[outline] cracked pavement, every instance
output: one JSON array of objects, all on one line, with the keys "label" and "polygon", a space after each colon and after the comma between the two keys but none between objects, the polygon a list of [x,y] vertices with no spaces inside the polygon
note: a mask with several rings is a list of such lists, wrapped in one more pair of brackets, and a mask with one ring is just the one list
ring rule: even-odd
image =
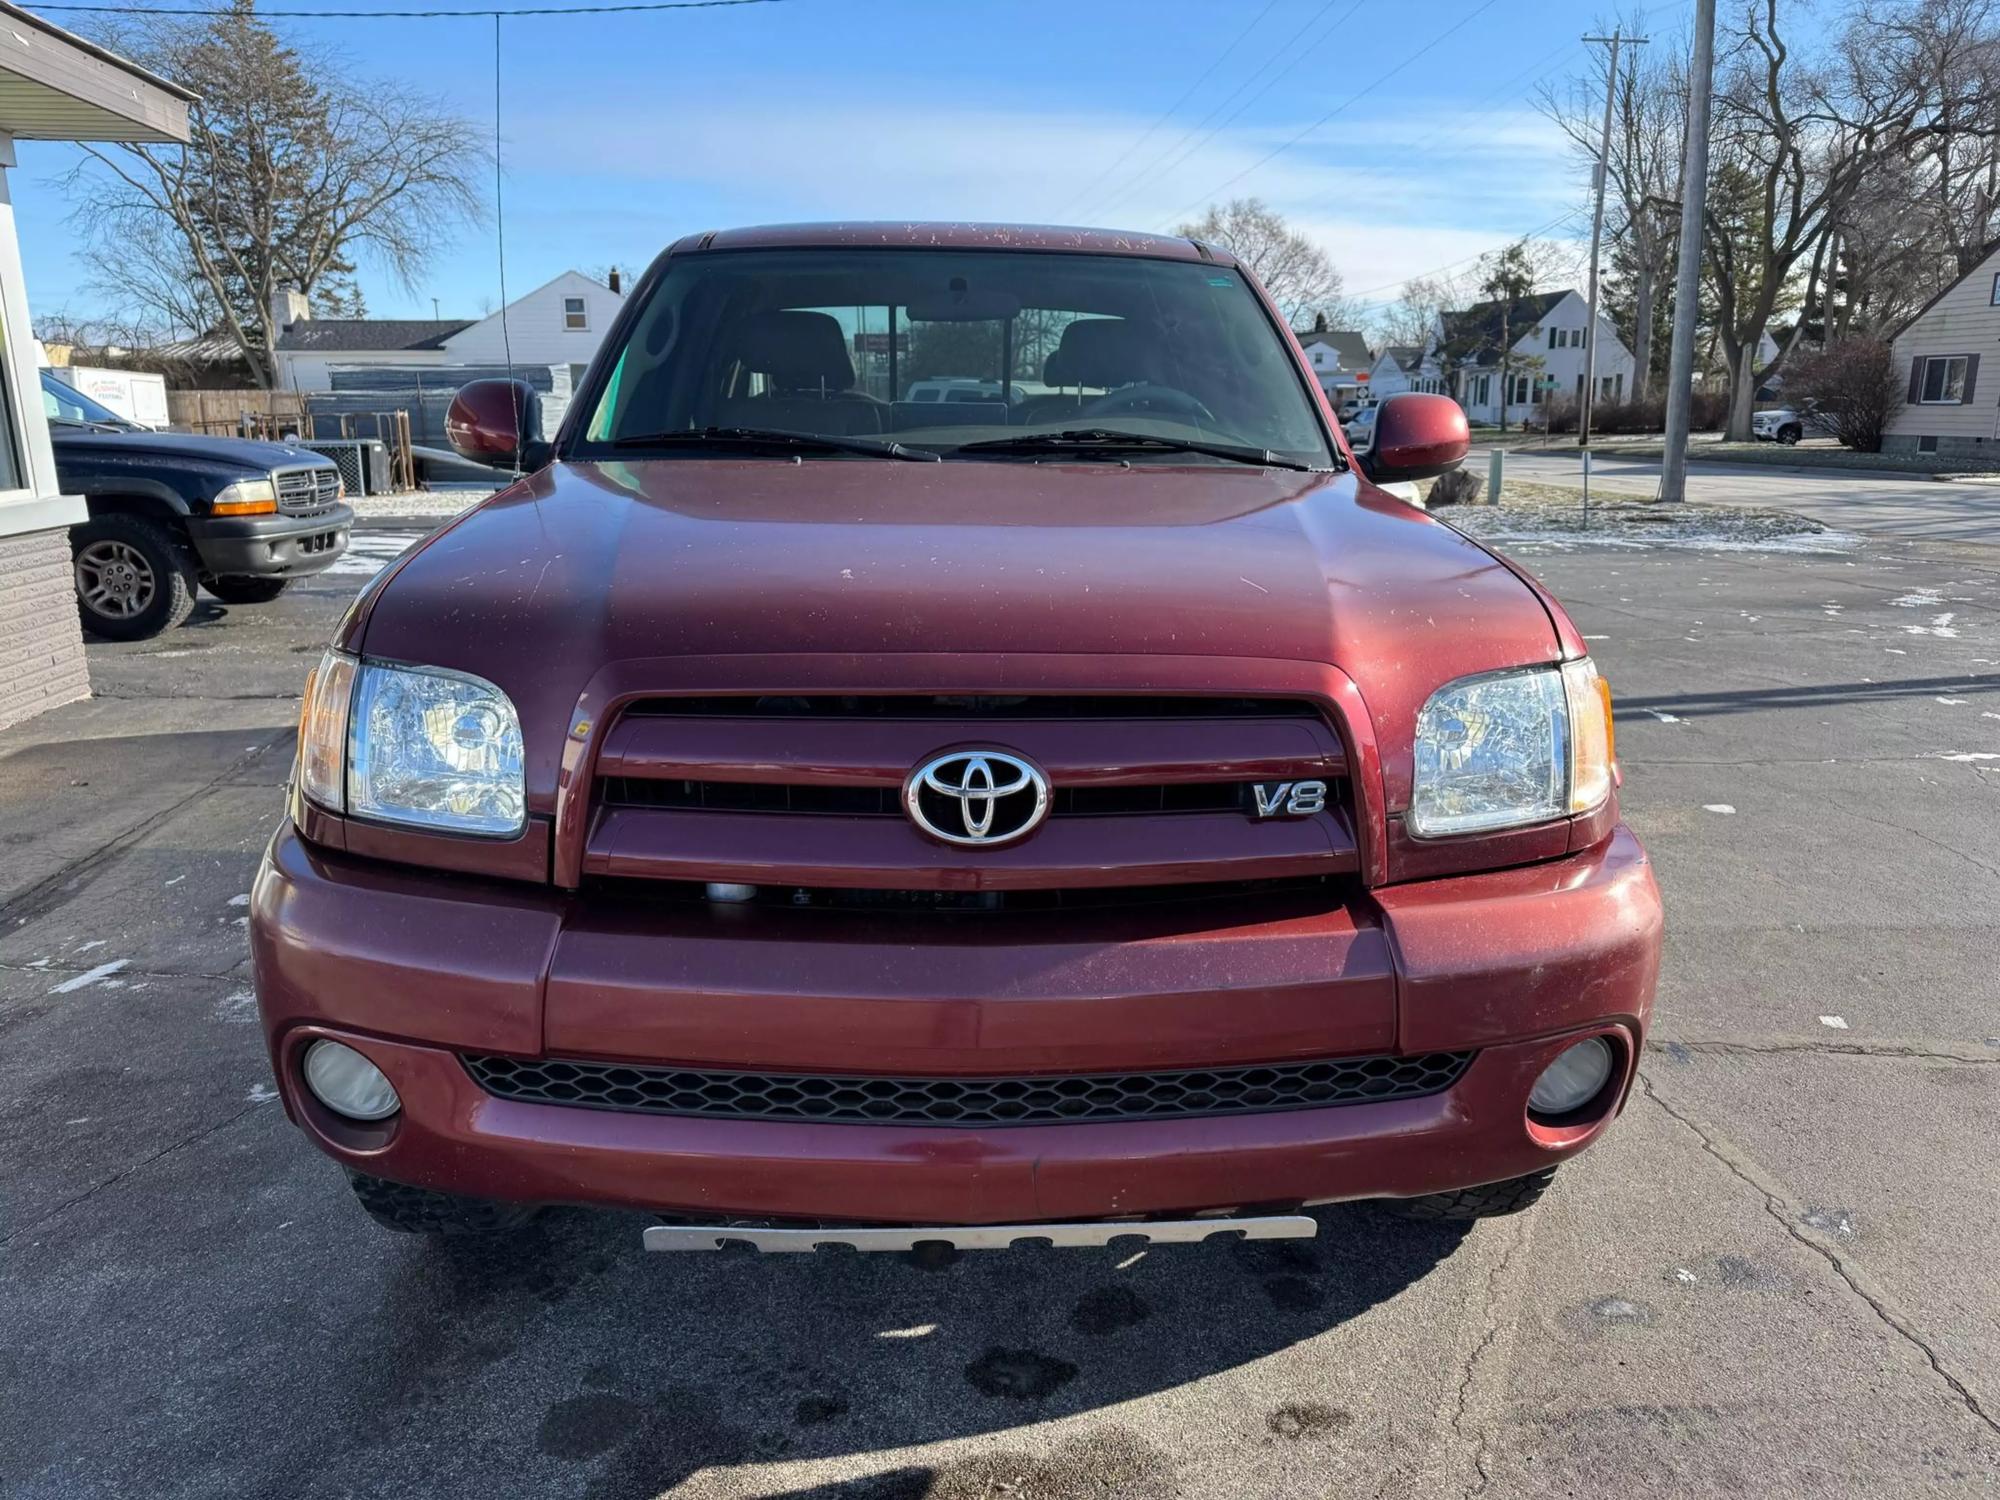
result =
[{"label": "cracked pavement", "polygon": [[169,638],[89,650],[99,695],[0,735],[0,1496],[777,1496],[797,1500],[966,1500],[983,1496],[1976,1495],[2000,1486],[2000,977],[2000,548],[1878,540],[1817,554],[1524,546],[1515,550],[1569,605],[1617,690],[1625,813],[1654,854],[1669,914],[1658,1024],[1626,1115],[1528,1214],[1471,1227],[1405,1223],[1366,1205],[1324,1210],[1316,1242],[905,1258],[644,1256],[634,1216],[561,1212],[498,1244],[440,1247],[378,1232],[274,1103],[250,995],[240,901],[281,804],[301,680],[361,575],[320,579],[267,607],[203,609]]}]

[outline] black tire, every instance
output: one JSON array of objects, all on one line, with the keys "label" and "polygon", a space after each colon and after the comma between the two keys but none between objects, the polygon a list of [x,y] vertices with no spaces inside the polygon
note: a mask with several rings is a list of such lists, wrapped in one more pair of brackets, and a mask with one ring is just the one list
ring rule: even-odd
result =
[{"label": "black tire", "polygon": [[204,579],[203,586],[218,599],[231,604],[256,604],[269,602],[279,597],[292,580],[284,577],[227,576]]},{"label": "black tire", "polygon": [[71,528],[74,584],[83,627],[94,635],[113,640],[141,640],[181,625],[194,608],[198,572],[181,538],[160,523],[134,515],[108,514]]},{"label": "black tire", "polygon": [[524,1225],[537,1212],[533,1207],[458,1196],[389,1181],[350,1171],[348,1175],[352,1190],[364,1210],[379,1225],[394,1232],[446,1236],[474,1235],[498,1232]]},{"label": "black tire", "polygon": [[1553,1168],[1491,1184],[1401,1201],[1395,1207],[1406,1218],[1433,1221],[1462,1221],[1509,1215],[1532,1207],[1541,1197],[1555,1176]]},{"label": "black tire", "polygon": [[1791,446],[1796,445],[1802,438],[1802,427],[1795,425],[1788,425],[1779,429],[1776,440],[1783,445]]}]

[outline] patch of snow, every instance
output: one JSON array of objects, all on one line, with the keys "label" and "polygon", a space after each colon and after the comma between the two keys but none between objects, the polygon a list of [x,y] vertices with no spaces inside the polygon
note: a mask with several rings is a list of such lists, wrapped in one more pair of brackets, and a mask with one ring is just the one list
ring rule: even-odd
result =
[{"label": "patch of snow", "polygon": [[1722,803],[1715,804],[1704,804],[1702,810],[1721,815],[1734,815],[1737,810],[1733,805]]},{"label": "patch of snow", "polygon": [[1674,724],[1685,723],[1685,719],[1668,712],[1649,708],[1644,711],[1662,723]]},{"label": "patch of snow", "polygon": [[77,975],[55,987],[52,994],[69,994],[98,983],[116,974],[128,966],[130,960],[116,959],[100,965],[82,974]]},{"label": "patch of snow", "polygon": [[163,888],[169,888],[186,880],[185,874],[171,878],[163,883]]},{"label": "patch of snow", "polygon": [[419,530],[390,530],[368,531],[351,531],[348,550],[329,568],[323,571],[328,575],[350,575],[371,577],[395,561],[412,545],[429,533]]},{"label": "patch of snow", "polygon": [[1933,758],[1956,763],[1967,763],[2000,760],[2000,753],[1988,752],[1960,752],[1962,753],[1939,754]]},{"label": "patch of snow", "polygon": [[1965,706],[1970,700],[1945,696],[1938,696],[1933,701],[1946,706]]},{"label": "patch of snow", "polygon": [[80,954],[106,945],[106,940],[93,940],[79,946],[75,951]]},{"label": "patch of snow", "polygon": [[1887,601],[1892,607],[1915,608],[1934,608],[1945,601],[1938,591],[1931,589],[1922,589]]},{"label": "patch of snow", "polygon": [[251,1087],[246,1096],[246,1101],[253,1104],[258,1104],[278,1098],[277,1091],[262,1083],[258,1083]]},{"label": "patch of snow", "polygon": [[1818,1019],[1822,1025],[1830,1029],[1843,1030],[1849,1029],[1848,1023],[1843,1017],[1836,1015],[1821,1015]]},{"label": "patch of snow", "polygon": [[250,898],[249,894],[239,894],[230,898],[227,904],[231,907],[243,907],[249,904]]}]

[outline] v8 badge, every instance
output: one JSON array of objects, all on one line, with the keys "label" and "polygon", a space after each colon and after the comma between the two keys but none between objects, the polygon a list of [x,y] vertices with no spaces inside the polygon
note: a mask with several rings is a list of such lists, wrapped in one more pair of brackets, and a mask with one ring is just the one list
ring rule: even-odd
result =
[{"label": "v8 badge", "polygon": [[1325,782],[1320,780],[1253,784],[1255,815],[1259,820],[1277,817],[1300,817],[1313,815],[1324,809],[1327,790]]}]

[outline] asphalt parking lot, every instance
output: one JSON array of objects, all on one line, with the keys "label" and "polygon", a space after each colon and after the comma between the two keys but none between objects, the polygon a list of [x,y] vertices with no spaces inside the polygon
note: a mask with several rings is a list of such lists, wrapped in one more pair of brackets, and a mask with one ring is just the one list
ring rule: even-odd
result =
[{"label": "asphalt parking lot", "polygon": [[560,1211],[502,1242],[438,1246],[377,1231],[274,1103],[250,995],[241,916],[257,854],[278,818],[302,677],[354,589],[415,532],[368,531],[347,567],[262,608],[210,607],[165,639],[90,648],[97,697],[0,734],[0,1485],[4,1496],[649,1496],[968,1500],[985,1496],[1978,1495],[2000,1483],[2000,676],[2000,548],[1867,539],[1763,549],[1567,538],[1515,549],[1570,606],[1617,690],[1625,810],[1656,858],[1670,925],[1656,1032],[1626,1117],[1530,1214],[1471,1228],[1410,1225],[1366,1205],[1325,1210],[1313,1244],[894,1257],[646,1256],[635,1217]]}]

